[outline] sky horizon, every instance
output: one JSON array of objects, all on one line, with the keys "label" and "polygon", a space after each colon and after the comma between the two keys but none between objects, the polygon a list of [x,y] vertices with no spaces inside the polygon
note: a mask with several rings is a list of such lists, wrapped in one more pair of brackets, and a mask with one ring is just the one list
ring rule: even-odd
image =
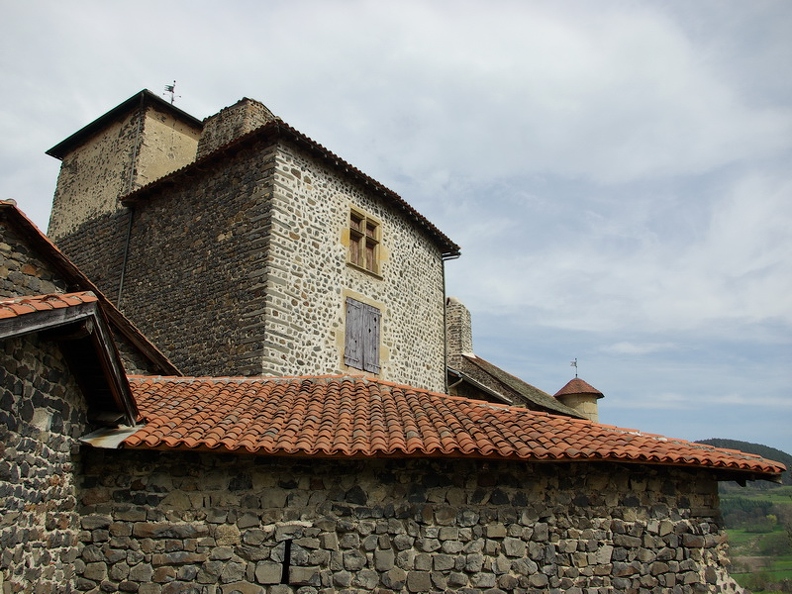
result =
[{"label": "sky horizon", "polygon": [[11,199],[45,231],[60,163],[44,152],[145,87],[166,99],[165,86],[176,80],[176,106],[202,120],[245,96],[261,101],[283,120],[399,194],[462,248],[462,258],[447,263],[447,294],[458,298],[471,310],[475,353],[552,395],[576,374],[570,362],[577,358],[579,376],[602,392],[600,422],[690,440],[724,438],[760,443],[792,454],[792,79],[787,75],[792,52],[792,3],[780,1],[656,2],[633,0],[534,2],[409,1],[394,3],[352,0],[239,2],[142,2],[132,13],[119,4],[94,1],[17,3],[3,0],[1,73],[7,97],[0,109],[0,199]]}]

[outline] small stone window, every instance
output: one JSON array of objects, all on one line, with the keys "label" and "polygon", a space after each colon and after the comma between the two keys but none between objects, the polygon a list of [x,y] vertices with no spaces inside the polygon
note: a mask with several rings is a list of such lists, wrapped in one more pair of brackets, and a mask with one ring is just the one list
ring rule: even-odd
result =
[{"label": "small stone window", "polygon": [[346,327],[344,361],[347,366],[373,373],[379,373],[380,367],[380,322],[381,312],[377,308],[348,297],[346,301]]},{"label": "small stone window", "polygon": [[353,209],[350,214],[349,233],[349,263],[375,274],[379,275],[379,251],[381,228],[379,222],[359,211]]}]

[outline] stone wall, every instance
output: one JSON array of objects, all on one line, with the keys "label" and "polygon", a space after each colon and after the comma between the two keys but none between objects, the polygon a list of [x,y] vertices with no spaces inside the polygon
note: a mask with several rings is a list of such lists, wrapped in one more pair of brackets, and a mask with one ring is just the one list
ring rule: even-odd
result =
[{"label": "stone wall", "polygon": [[[88,219],[113,213],[118,209],[117,198],[133,188],[137,150],[142,132],[142,123],[139,111],[135,110],[122,119],[111,123],[102,131],[63,157],[59,173],[47,235],[60,246],[60,240],[65,236],[79,231],[80,226]],[[72,254],[67,251],[67,255],[74,259]]]},{"label": "stone wall", "polygon": [[202,129],[194,124],[174,115],[174,113],[154,104],[147,106],[133,184],[126,192],[132,191],[148,184],[194,161]]},{"label": "stone wall", "polygon": [[82,518],[80,558],[75,565],[77,590],[110,592],[226,594],[377,592],[549,593],[596,594],[623,592],[738,592],[725,570],[725,538],[717,524],[717,483],[708,473],[665,468],[603,464],[533,464],[455,460],[365,460],[281,459],[207,453],[145,452],[88,450],[79,496]]},{"label": "stone wall", "polygon": [[270,229],[271,178],[274,170],[274,147],[260,143],[252,160],[246,153],[228,157],[221,172],[212,168],[196,173],[185,182],[147,196],[135,207],[129,256],[120,308],[184,373],[195,375],[252,375],[261,373],[262,343],[267,340],[262,319],[268,280],[267,264]]},{"label": "stone wall", "polygon": [[259,102],[246,98],[244,98],[233,105],[224,109],[205,120],[197,151],[196,159],[202,158],[234,140],[269,122],[277,119],[268,108]]},{"label": "stone wall", "polygon": [[[380,378],[440,391],[444,388],[443,265],[439,250],[423,232],[378,198],[301,153],[261,139],[245,150],[224,156],[222,164],[204,167],[175,186],[160,188],[135,203],[129,255],[119,307],[185,373],[197,375],[293,375],[347,372],[343,361],[346,295],[378,305],[382,312]],[[372,275],[347,265],[349,212],[352,205],[381,220],[381,275]]]},{"label": "stone wall", "polygon": [[[64,293],[85,288],[71,286],[63,276],[31,249],[28,241],[21,237],[9,223],[0,214],[0,300],[22,296]],[[158,371],[154,365],[139,353],[137,348],[118,331],[113,328],[113,337],[120,353],[125,370],[129,374],[144,374]]]},{"label": "stone wall", "polygon": [[[264,373],[282,374],[336,372],[363,373],[344,365],[345,301],[347,295],[381,309],[379,378],[442,392],[445,384],[443,263],[440,250],[423,230],[375,193],[348,179],[304,153],[289,146],[280,145],[277,157],[273,201],[273,231],[270,252],[270,289],[267,300],[267,333],[279,339],[264,346]],[[350,212],[353,207],[381,222],[380,266],[378,275],[347,264]]]},{"label": "stone wall", "polygon": [[86,431],[86,406],[74,378],[69,372],[58,348],[51,342],[42,342],[37,335],[0,341],[0,510],[0,590],[5,594],[12,592],[70,592],[74,577],[74,562],[78,560],[78,536],[80,525],[75,496],[74,473],[79,447],[76,439]]},{"label": "stone wall", "polygon": [[45,261],[32,252],[26,240],[19,235],[1,213],[0,215],[0,299],[10,298],[22,295],[36,295],[68,292],[68,285]]},{"label": "stone wall", "polygon": [[461,369],[461,354],[473,354],[472,326],[470,311],[456,298],[450,296],[446,301],[446,324],[447,328],[446,335],[448,366],[457,370]]}]

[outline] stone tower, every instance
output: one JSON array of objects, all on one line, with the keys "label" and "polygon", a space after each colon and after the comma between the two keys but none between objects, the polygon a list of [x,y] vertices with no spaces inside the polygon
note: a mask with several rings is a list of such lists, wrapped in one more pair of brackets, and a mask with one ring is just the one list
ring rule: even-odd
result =
[{"label": "stone tower", "polygon": [[[134,190],[194,161],[202,126],[201,121],[178,109],[147,90],[143,90],[50,149],[46,153],[62,161],[47,234],[111,299],[117,297],[125,251],[128,211],[119,200]],[[102,260],[95,259],[95,254],[102,254]]]}]

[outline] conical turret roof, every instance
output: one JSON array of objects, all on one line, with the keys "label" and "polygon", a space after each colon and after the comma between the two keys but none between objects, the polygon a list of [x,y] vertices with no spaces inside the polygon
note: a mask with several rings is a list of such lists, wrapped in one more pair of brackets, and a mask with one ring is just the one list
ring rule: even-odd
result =
[{"label": "conical turret roof", "polygon": [[598,398],[602,398],[604,395],[598,390],[583,380],[577,377],[576,377],[571,380],[554,395],[557,399],[559,396],[570,395],[589,394],[594,395]]}]

